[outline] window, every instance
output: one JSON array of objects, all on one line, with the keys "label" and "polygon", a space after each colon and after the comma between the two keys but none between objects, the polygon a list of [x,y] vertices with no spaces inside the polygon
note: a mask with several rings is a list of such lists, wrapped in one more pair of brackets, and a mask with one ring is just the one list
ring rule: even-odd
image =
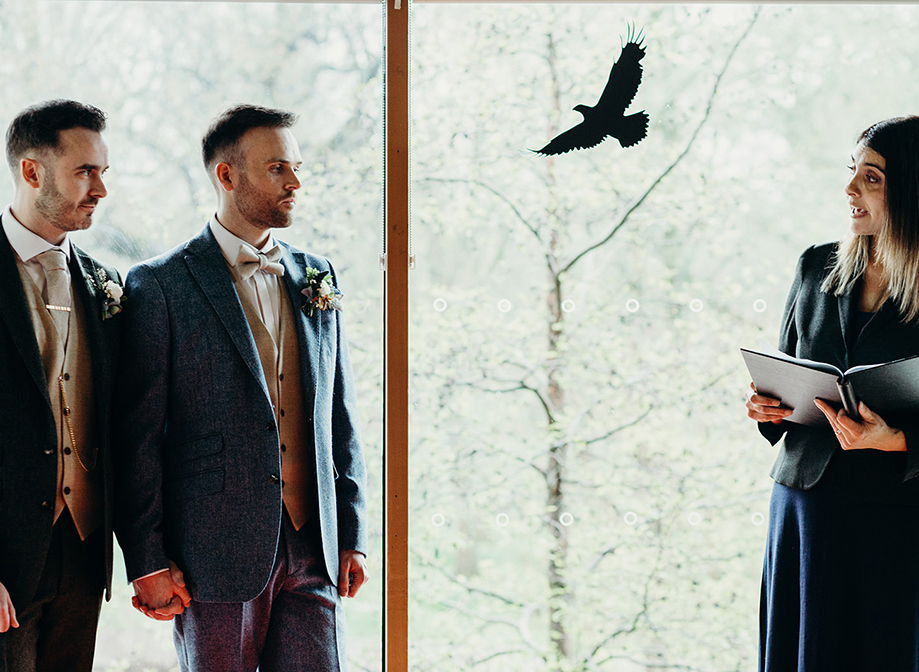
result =
[{"label": "window", "polygon": [[[380,274],[382,167],[382,47],[380,7],[372,5],[346,5],[198,2],[24,2],[0,1],[0,80],[5,93],[0,104],[5,127],[20,109],[39,100],[65,97],[95,104],[110,115],[104,136],[109,147],[111,167],[105,178],[109,194],[99,205],[91,230],[74,235],[74,242],[126,273],[132,264],[168,250],[200,232],[215,209],[216,199],[200,160],[200,140],[212,118],[234,103],[251,102],[296,111],[301,119],[294,129],[304,160],[294,226],[279,238],[333,259],[345,295],[346,319],[358,392],[369,477],[372,581],[358,600],[347,601],[348,653],[356,669],[380,669],[382,604],[381,497],[382,441],[381,361],[382,308]],[[149,621],[132,609],[122,561],[116,557],[113,600],[103,606],[96,661],[97,670],[172,669],[176,666],[170,624]],[[12,198],[11,184],[6,179],[1,186],[4,205]]]},{"label": "window", "polygon": [[[756,662],[758,601],[774,452],[745,417],[742,394],[750,382],[737,349],[763,338],[774,343],[797,256],[809,245],[839,238],[847,230],[846,165],[858,132],[879,119],[916,111],[908,75],[919,54],[913,37],[919,14],[914,6],[599,4],[418,4],[412,28],[413,253],[411,318],[410,547],[409,658],[411,670],[541,670],[754,669]],[[648,137],[626,150],[611,138],[594,149],[545,159],[530,153],[583,119],[572,107],[595,104],[630,32],[644,31],[643,80],[627,113],[648,111]]]},{"label": "window", "polygon": [[[383,35],[377,4],[50,1],[28,3],[0,0],[0,109],[6,120],[35,100],[66,96],[96,104],[109,112],[110,192],[80,244],[123,270],[196,234],[213,211],[213,195],[197,156],[206,123],[229,104],[244,100],[295,110],[306,178],[289,242],[332,257],[342,278],[370,475],[373,580],[347,609],[351,669],[381,670],[384,568],[389,580],[386,654],[392,670],[531,670],[750,669],[756,654],[758,590],[773,452],[744,417],[740,398],[749,381],[737,348],[774,340],[797,255],[807,246],[842,235],[847,158],[858,132],[878,119],[917,111],[908,81],[919,59],[915,5],[548,3],[386,2],[391,27],[405,28],[411,11],[411,190],[398,100],[408,67],[408,32],[391,31],[384,49],[395,62],[388,74],[388,191],[383,195]],[[631,30],[643,33],[643,80],[627,112],[648,112],[648,137],[626,150],[610,138],[597,148],[546,159],[529,152],[582,120],[572,107],[595,104]],[[133,613],[123,573],[103,614],[96,668],[106,671],[174,666],[170,628]],[[383,432],[389,437],[389,487],[384,489]],[[385,248],[388,289],[381,288],[378,256]],[[383,502],[390,507],[387,550],[383,545]],[[386,380],[381,379],[384,337],[390,345]],[[384,207],[390,216],[384,247],[379,222]],[[399,262],[411,252],[416,264],[410,275]]]}]

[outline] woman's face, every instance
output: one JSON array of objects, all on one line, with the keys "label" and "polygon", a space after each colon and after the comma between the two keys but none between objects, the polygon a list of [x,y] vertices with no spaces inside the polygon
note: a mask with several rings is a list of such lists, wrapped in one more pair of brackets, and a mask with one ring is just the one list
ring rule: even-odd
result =
[{"label": "woman's face", "polygon": [[880,154],[869,148],[863,143],[859,143],[852,156],[851,177],[844,190],[850,207],[850,228],[855,235],[874,235],[880,232],[887,218],[885,159]]}]

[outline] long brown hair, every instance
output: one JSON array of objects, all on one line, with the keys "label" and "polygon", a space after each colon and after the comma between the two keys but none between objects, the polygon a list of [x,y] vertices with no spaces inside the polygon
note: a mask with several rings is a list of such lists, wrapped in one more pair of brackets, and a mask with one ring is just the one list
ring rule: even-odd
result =
[{"label": "long brown hair", "polygon": [[851,234],[839,244],[831,270],[821,287],[823,291],[841,295],[850,292],[867,267],[873,250],[876,260],[883,266],[887,287],[887,293],[897,306],[904,322],[919,322],[919,116],[906,116],[885,120],[872,125],[860,135],[858,142],[885,158],[885,186],[887,217],[878,235],[868,236]]}]

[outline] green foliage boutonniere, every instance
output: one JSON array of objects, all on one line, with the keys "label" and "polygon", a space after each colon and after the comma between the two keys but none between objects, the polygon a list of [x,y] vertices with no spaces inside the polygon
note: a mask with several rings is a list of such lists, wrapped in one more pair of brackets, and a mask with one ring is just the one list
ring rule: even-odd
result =
[{"label": "green foliage boutonniere", "polygon": [[305,298],[302,309],[308,317],[312,317],[314,310],[324,310],[331,309],[340,311],[342,308],[341,299],[343,295],[339,289],[333,285],[328,271],[320,271],[309,266],[306,271],[308,285],[301,291]]},{"label": "green foliage boutonniere", "polygon": [[103,321],[121,312],[122,308],[122,302],[128,299],[124,295],[124,290],[122,286],[110,279],[108,275],[104,269],[98,268],[96,272],[95,284],[103,294],[102,317]]}]

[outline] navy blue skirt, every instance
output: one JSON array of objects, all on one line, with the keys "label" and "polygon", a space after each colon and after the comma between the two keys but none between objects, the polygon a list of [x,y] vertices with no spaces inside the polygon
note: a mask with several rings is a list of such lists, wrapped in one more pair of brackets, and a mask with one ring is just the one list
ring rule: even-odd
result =
[{"label": "navy blue skirt", "polygon": [[914,672],[919,671],[919,510],[911,493],[917,484],[902,485],[901,457],[872,451],[838,452],[816,487],[806,491],[775,484],[771,500],[760,608],[760,672],[834,672],[852,671]]}]

